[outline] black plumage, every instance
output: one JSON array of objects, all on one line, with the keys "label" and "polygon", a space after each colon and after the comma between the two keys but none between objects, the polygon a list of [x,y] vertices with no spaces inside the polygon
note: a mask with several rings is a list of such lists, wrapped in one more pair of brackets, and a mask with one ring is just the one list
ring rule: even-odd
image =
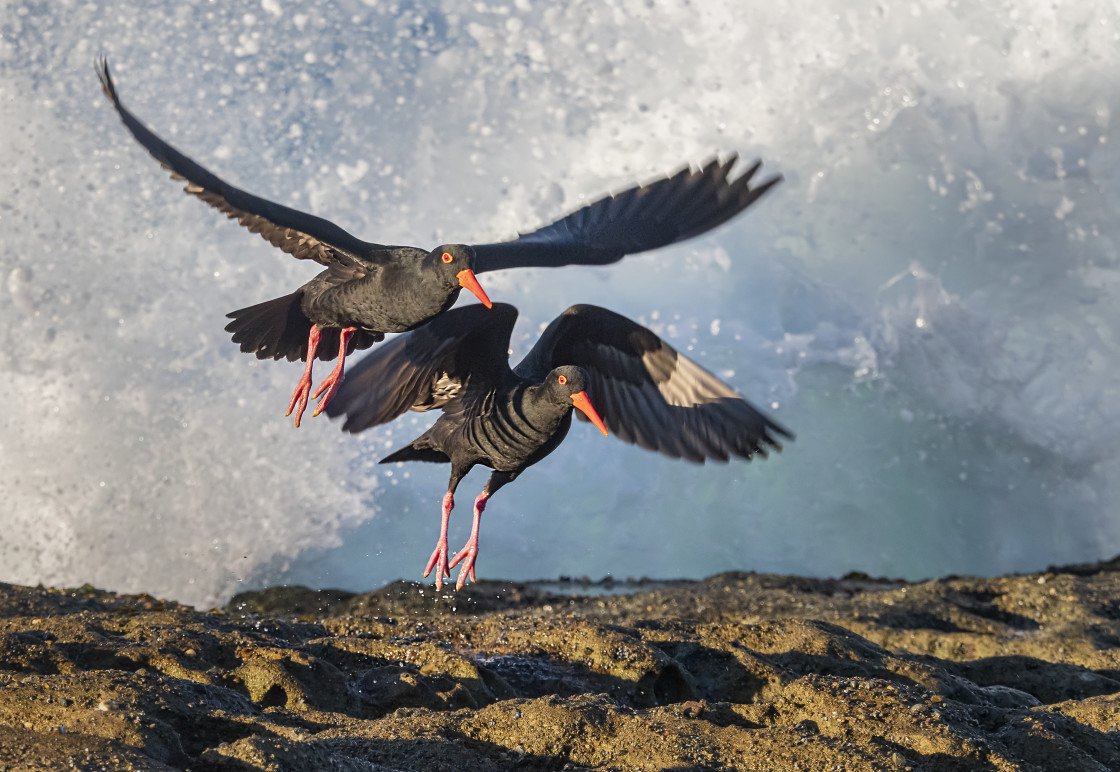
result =
[{"label": "black plumage", "polygon": [[692,238],[720,225],[746,209],[783,179],[780,175],[772,176],[753,188],[750,183],[761,167],[761,160],[755,160],[745,171],[731,178],[739,156],[733,152],[726,160],[711,158],[696,169],[686,165],[670,175],[600,198],[548,225],[505,242],[474,246],[477,273],[516,267],[557,267],[572,264],[610,264],[625,256],[655,249]]},{"label": "black plumage", "polygon": [[[782,448],[778,437],[793,438],[789,431],[757,410],[728,386],[646,328],[614,312],[592,305],[572,305],[549,325],[527,356],[511,370],[507,353],[518,310],[500,302],[489,313],[474,305],[450,310],[424,326],[385,343],[357,364],[326,412],[332,417],[345,416],[344,431],[357,432],[392,420],[408,411],[442,410],[443,415],[418,438],[384,459],[382,463],[413,460],[451,463],[451,477],[443,503],[440,538],[426,568],[425,577],[435,567],[437,589],[458,561],[464,561],[456,587],[474,574],[480,516],[489,497],[557,447],[570,427],[573,403],[595,421],[597,408],[603,426],[624,440],[667,455],[699,462],[760,455]],[[475,503],[473,528],[469,543],[448,564],[446,531],[456,487],[473,466],[480,464],[494,470]],[[577,394],[582,393],[596,407],[586,410]]]},{"label": "black plumage", "polygon": [[292,294],[232,312],[226,329],[243,351],[265,358],[307,361],[305,371],[289,405],[289,416],[295,409],[297,427],[310,392],[313,359],[340,359],[312,396],[325,393],[314,414],[320,413],[341,385],[346,353],[371,346],[387,333],[411,330],[451,307],[464,286],[486,304],[490,303],[474,274],[515,267],[553,267],[571,264],[608,264],[631,254],[662,247],[703,233],[746,209],[782,179],[777,175],[751,187],[762,162],[756,161],[744,172],[732,177],[738,156],[711,160],[696,169],[686,166],[670,176],[604,197],[546,226],[506,242],[477,245],[448,244],[430,251],[408,246],[389,246],[360,240],[330,221],[254,196],[227,183],[160,139],[121,104],[105,60],[98,62],[98,73],[104,90],[128,130],[175,178],[187,181],[184,189],[294,257],[316,261],[326,269]]}]

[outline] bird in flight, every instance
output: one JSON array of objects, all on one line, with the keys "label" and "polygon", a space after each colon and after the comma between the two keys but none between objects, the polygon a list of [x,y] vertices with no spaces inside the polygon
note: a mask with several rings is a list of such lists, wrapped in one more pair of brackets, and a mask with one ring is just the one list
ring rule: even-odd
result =
[{"label": "bird in flight", "polygon": [[[391,421],[408,411],[442,410],[440,418],[419,437],[380,462],[419,461],[451,463],[451,476],[442,504],[440,536],[425,569],[425,577],[435,570],[436,590],[461,561],[456,590],[474,578],[481,516],[490,497],[556,448],[570,429],[573,406],[600,430],[647,449],[696,462],[767,456],[769,450],[782,450],[778,437],[794,438],[790,431],[766,416],[710,372],[678,352],[650,330],[615,312],[593,305],[573,305],[550,323],[526,357],[511,370],[508,349],[518,310],[509,304],[495,303],[491,311],[474,304],[449,310],[426,325],[381,345],[352,368],[349,378],[325,411],[332,417],[346,417],[342,430],[354,433]],[[449,558],[447,531],[457,485],[476,464],[494,470],[475,501],[471,536],[462,550]]]},{"label": "bird in flight", "polygon": [[[298,427],[308,400],[322,397],[313,414],[321,413],[342,385],[346,355],[382,340],[385,334],[413,330],[452,307],[464,287],[488,307],[492,304],[475,274],[510,268],[610,264],[625,256],[666,246],[704,233],[742,212],[782,179],[778,174],[752,187],[761,160],[732,177],[738,158],[711,159],[695,169],[686,165],[669,176],[607,195],[545,226],[508,241],[478,245],[446,244],[430,250],[409,246],[391,246],[360,240],[330,221],[269,201],[230,185],[162,140],[122,105],[105,58],[96,65],[103,90],[129,132],[190,193],[297,259],[311,259],[326,268],[293,293],[231,312],[227,330],[243,351],[264,359],[305,360],[305,369],[287,407]],[[312,393],[312,369],[315,358],[326,361],[338,358],[334,368]]]}]

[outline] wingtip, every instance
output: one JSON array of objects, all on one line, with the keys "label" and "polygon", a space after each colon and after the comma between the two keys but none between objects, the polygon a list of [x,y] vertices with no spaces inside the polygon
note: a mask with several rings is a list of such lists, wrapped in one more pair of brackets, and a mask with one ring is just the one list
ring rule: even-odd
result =
[{"label": "wingtip", "polygon": [[111,77],[108,60],[104,54],[100,54],[95,60],[94,65],[104,93],[112,99],[116,100],[116,94],[114,85]]},{"label": "wingtip", "polygon": [[[784,437],[788,442],[792,442],[796,440],[796,435],[790,430],[773,419],[768,419],[768,424],[767,428]],[[770,443],[774,446],[777,451],[781,453],[782,445],[776,439],[768,438]]]},{"label": "wingtip", "polygon": [[784,174],[779,173],[768,179],[760,185],[760,188],[768,189],[776,185],[784,180]]},{"label": "wingtip", "polygon": [[744,183],[749,182],[762,166],[762,159],[759,158],[754,160],[751,164],[739,177],[736,181],[740,181]]},{"label": "wingtip", "polygon": [[767,178],[759,184],[751,185],[751,180],[763,163],[760,158],[754,162],[748,171],[734,180],[730,185],[739,199],[743,209],[751,205],[777,185],[784,180],[784,176],[779,172]]}]

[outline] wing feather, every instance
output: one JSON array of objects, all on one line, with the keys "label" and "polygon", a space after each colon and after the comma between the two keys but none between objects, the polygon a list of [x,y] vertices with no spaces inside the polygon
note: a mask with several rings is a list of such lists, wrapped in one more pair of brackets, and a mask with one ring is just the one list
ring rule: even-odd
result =
[{"label": "wing feather", "polygon": [[553,267],[571,264],[609,264],[627,255],[655,249],[699,235],[721,224],[750,206],[783,178],[777,175],[754,187],[749,183],[762,164],[758,160],[743,174],[729,181],[729,177],[738,157],[734,153],[723,162],[714,157],[697,169],[686,166],[665,178],[629,188],[591,203],[546,226],[509,241],[475,246],[475,273],[517,267]]},{"label": "wing feather", "polygon": [[343,384],[325,410],[330,417],[346,416],[343,430],[353,433],[390,421],[410,410],[423,411],[438,409],[451,411],[459,409],[469,386],[474,393],[484,393],[511,376],[508,364],[509,341],[517,315],[516,308],[507,304],[495,303],[491,310],[475,303],[446,311],[423,326],[398,336],[373,351],[350,369]]},{"label": "wing feather", "polygon": [[142,123],[120,102],[106,59],[100,59],[97,69],[104,92],[112,103],[122,121],[134,137],[162,166],[170,171],[173,179],[186,181],[185,191],[234,219],[251,232],[258,233],[274,246],[299,259],[310,259],[324,265],[343,263],[355,268],[371,262],[376,252],[385,247],[358,239],[330,221],[260,198],[227,183],[162,140]]},{"label": "wing feather", "polygon": [[763,414],[719,378],[681,354],[648,329],[614,312],[590,304],[570,307],[550,324],[532,350],[515,369],[519,376],[540,381],[554,366],[579,365],[592,379],[587,393],[609,429],[623,440],[670,456],[700,462],[710,459],[725,461],[732,455],[748,459],[781,448],[778,436],[793,438],[792,432]]}]

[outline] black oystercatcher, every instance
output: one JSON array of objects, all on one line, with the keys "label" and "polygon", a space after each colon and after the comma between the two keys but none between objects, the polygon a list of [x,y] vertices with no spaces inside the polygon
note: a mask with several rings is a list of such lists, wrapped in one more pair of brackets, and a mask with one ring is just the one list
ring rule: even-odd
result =
[{"label": "black oystercatcher", "polygon": [[[313,415],[319,415],[341,384],[347,352],[367,348],[387,333],[411,330],[452,306],[464,286],[489,307],[489,302],[474,273],[517,267],[550,267],[571,264],[608,264],[628,255],[657,248],[704,233],[744,210],[782,179],[777,175],[752,188],[750,182],[762,163],[758,160],[734,180],[729,177],[738,157],[708,161],[699,169],[682,168],[673,175],[598,200],[542,228],[507,242],[479,245],[448,244],[432,250],[363,242],[329,221],[260,198],[228,184],[164,142],[132,115],[120,102],[105,60],[99,61],[98,72],[104,90],[131,134],[177,179],[187,180],[186,190],[298,259],[312,259],[327,269],[292,294],[232,312],[226,329],[243,350],[263,359],[306,360],[305,371],[291,399],[288,414],[294,412],[297,427],[309,397],[323,396]],[[310,394],[313,359],[329,360],[339,358],[332,373]]]},{"label": "black oystercatcher", "polygon": [[[423,575],[435,568],[437,590],[453,566],[463,561],[455,588],[474,578],[480,518],[489,497],[557,447],[570,427],[572,406],[580,409],[605,435],[608,428],[625,441],[678,458],[693,460],[765,457],[769,449],[781,450],[776,434],[793,439],[789,431],[760,412],[719,379],[677,351],[651,331],[614,312],[592,305],[573,305],[552,322],[523,361],[511,371],[507,353],[518,310],[500,302],[488,313],[476,305],[449,310],[424,326],[384,344],[355,366],[326,413],[333,417],[346,415],[343,430],[356,433],[411,411],[443,410],[443,415],[421,436],[380,462],[412,461],[451,462],[450,482],[443,500],[440,537]],[[447,528],[457,483],[478,463],[494,470],[475,502],[472,532],[467,545],[448,562]]]}]

